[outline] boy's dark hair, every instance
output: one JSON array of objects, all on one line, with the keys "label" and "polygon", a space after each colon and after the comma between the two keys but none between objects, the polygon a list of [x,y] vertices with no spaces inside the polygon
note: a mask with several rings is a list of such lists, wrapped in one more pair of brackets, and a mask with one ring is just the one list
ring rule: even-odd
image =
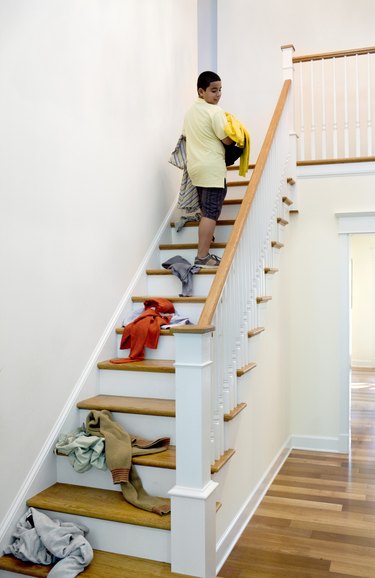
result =
[{"label": "boy's dark hair", "polygon": [[197,89],[201,88],[205,91],[207,89],[211,82],[221,81],[221,80],[217,73],[210,71],[204,71],[198,76],[197,85]]}]

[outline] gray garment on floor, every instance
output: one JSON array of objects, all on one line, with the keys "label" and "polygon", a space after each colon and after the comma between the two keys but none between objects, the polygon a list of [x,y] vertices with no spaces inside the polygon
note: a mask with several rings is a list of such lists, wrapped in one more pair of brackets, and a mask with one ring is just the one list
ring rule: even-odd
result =
[{"label": "gray garment on floor", "polygon": [[177,276],[182,282],[182,291],[178,296],[191,296],[193,292],[193,274],[197,273],[201,268],[195,265],[191,265],[191,263],[181,256],[178,255],[171,258],[162,264],[163,267],[171,270],[173,274]]},{"label": "gray garment on floor", "polygon": [[93,558],[93,549],[85,537],[88,532],[86,527],[75,523],[53,520],[43,513],[30,507],[24,515],[18,522],[13,537],[14,541],[5,549],[4,554],[11,554],[22,561],[46,565],[55,564],[48,574],[48,578],[74,578],[79,574],[89,565]]}]

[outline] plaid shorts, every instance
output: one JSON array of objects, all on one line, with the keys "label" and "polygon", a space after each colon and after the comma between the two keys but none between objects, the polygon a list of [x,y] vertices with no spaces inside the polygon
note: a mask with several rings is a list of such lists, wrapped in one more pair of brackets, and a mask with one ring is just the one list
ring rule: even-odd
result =
[{"label": "plaid shorts", "polygon": [[202,214],[202,216],[213,220],[217,221],[220,215],[227,190],[226,183],[224,188],[210,188],[196,186],[197,190],[199,199],[199,203]]}]

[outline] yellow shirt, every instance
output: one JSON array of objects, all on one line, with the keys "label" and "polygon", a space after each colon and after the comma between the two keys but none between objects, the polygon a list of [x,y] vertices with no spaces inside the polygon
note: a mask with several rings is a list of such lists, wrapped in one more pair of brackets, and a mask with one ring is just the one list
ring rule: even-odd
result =
[{"label": "yellow shirt", "polygon": [[195,186],[215,188],[223,188],[226,175],[225,155],[224,146],[221,141],[227,136],[224,130],[227,120],[224,110],[217,105],[209,104],[203,98],[198,98],[185,115],[183,133],[186,137],[187,161],[187,167],[188,173],[192,182]]},{"label": "yellow shirt", "polygon": [[227,123],[225,127],[225,131],[226,135],[230,137],[239,147],[244,149],[242,154],[240,158],[239,175],[242,176],[246,176],[248,169],[249,160],[250,152],[250,136],[248,131],[244,125],[235,117],[231,113],[226,112]]}]

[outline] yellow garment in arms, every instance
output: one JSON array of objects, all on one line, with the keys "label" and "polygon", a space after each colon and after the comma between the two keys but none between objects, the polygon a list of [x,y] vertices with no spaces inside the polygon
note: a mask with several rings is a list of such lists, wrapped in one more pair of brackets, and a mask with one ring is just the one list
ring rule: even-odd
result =
[{"label": "yellow garment in arms", "polygon": [[236,118],[230,113],[225,112],[227,120],[227,124],[225,125],[224,130],[225,134],[235,142],[239,147],[244,149],[243,153],[242,153],[240,158],[239,175],[242,176],[246,176],[248,169],[250,153],[250,136],[248,131],[244,125]]}]

